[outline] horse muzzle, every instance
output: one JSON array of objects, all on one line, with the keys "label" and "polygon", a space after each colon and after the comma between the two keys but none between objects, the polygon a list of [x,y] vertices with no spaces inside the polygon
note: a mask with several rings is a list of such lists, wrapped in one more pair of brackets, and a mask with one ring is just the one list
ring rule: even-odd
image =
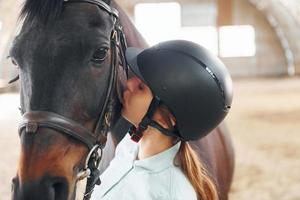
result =
[{"label": "horse muzzle", "polygon": [[32,181],[27,181],[26,183],[20,184],[19,178],[17,177],[12,180],[12,199],[15,200],[60,200],[75,199],[73,198],[68,198],[69,190],[68,184],[67,180],[63,177],[56,177],[46,176],[38,180]]}]

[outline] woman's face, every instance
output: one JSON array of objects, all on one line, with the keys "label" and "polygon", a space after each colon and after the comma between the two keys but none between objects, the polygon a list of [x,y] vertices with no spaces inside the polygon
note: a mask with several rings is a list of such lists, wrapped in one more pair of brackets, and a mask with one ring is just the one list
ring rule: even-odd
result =
[{"label": "woman's face", "polygon": [[152,93],[149,87],[145,84],[138,78],[137,77],[133,77],[128,80],[127,81],[127,89],[124,91],[123,96],[124,101],[123,105],[122,116],[130,122],[137,127],[140,122],[145,115],[147,111],[153,97]]}]

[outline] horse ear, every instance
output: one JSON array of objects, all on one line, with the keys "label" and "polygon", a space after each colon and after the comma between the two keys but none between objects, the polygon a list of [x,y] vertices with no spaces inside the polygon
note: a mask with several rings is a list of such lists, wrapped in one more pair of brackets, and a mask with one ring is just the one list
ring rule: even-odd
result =
[{"label": "horse ear", "polygon": [[112,0],[103,0],[106,4],[110,5],[111,1]]}]

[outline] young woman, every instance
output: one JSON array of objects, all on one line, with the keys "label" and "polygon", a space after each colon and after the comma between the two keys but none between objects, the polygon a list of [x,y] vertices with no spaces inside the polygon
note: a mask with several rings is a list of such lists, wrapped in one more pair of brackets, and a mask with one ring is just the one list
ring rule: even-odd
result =
[{"label": "young woman", "polygon": [[123,95],[124,101],[122,115],[133,125],[125,137],[116,148],[116,155],[105,172],[101,176],[102,184],[96,188],[91,199],[128,200],[217,200],[218,196],[216,187],[197,155],[187,142],[189,140],[195,140],[205,136],[224,119],[230,107],[232,99],[232,81],[225,67],[219,59],[200,46],[189,41],[176,41],[164,42],[143,51],[135,48],[127,48],[126,57],[131,69],[136,76],[127,81],[127,88]]}]

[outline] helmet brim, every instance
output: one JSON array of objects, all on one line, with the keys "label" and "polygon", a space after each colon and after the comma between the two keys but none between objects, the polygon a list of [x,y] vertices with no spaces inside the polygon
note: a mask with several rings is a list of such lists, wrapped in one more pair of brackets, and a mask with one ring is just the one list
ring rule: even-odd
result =
[{"label": "helmet brim", "polygon": [[132,47],[130,47],[126,49],[125,54],[126,59],[129,66],[129,67],[134,74],[145,83],[146,83],[142,74],[139,69],[138,62],[138,58],[139,54],[144,50],[138,48]]}]

